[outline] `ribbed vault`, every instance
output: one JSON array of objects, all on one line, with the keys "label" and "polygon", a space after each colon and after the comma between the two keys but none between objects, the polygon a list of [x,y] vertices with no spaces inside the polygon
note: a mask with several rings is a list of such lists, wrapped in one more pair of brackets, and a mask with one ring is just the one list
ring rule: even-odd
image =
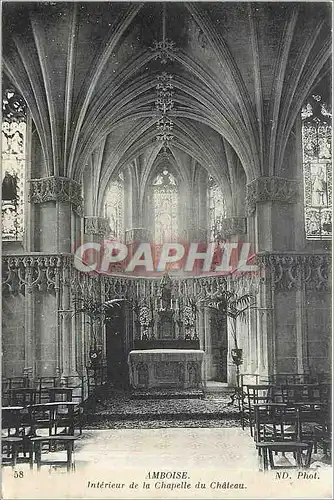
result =
[{"label": "ribbed vault", "polygon": [[207,170],[219,180],[227,196],[231,196],[233,182],[233,168],[242,168],[248,182],[260,175],[280,175],[286,146],[302,104],[315,83],[330,71],[331,44],[330,15],[328,4],[286,3],[172,3],[167,6],[166,35],[173,40],[177,49],[166,65],[161,64],[151,49],[155,40],[161,40],[162,3],[65,3],[37,4],[25,3],[3,5],[3,69],[25,98],[38,133],[48,174],[68,176],[80,181],[87,164],[93,164],[100,193],[96,200],[96,209],[101,206],[104,191],[111,177],[124,167],[133,165],[138,158],[146,154],[147,162],[141,172],[140,185],[145,187],[161,147],[156,141],[156,117],[154,111],[157,77],[163,70],[173,75],[174,107],[170,114],[174,124],[173,139],[170,148],[176,163],[182,168],[180,157],[185,154]]}]

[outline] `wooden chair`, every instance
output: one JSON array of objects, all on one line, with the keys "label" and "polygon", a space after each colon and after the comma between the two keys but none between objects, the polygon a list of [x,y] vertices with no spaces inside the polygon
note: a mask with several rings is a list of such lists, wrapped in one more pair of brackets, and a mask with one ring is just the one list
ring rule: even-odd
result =
[{"label": "wooden chair", "polygon": [[246,385],[246,397],[242,407],[241,418],[242,427],[244,428],[245,422],[248,422],[250,430],[251,435],[253,438],[254,418],[254,405],[258,403],[267,403],[272,402],[272,394],[273,386],[268,384],[264,385]]},{"label": "wooden chair", "polygon": [[315,453],[317,450],[318,442],[321,442],[323,438],[328,439],[330,435],[331,415],[329,403],[306,403],[295,403],[297,414],[297,435],[298,439],[304,442],[312,443]]},{"label": "wooden chair", "polygon": [[276,388],[275,395],[275,401],[279,402],[283,402],[289,404],[304,402],[320,402],[321,393],[319,384],[282,384]]},{"label": "wooden chair", "polygon": [[37,390],[33,388],[26,388],[22,387],[20,388],[14,388],[10,390],[10,405],[15,406],[21,406],[26,407],[33,404],[36,404],[37,394]]},{"label": "wooden chair", "polygon": [[314,379],[311,374],[307,373],[276,373],[278,374],[273,374],[268,377],[270,383],[276,385],[281,385],[300,384],[304,384],[313,383]]},{"label": "wooden chair", "polygon": [[[269,463],[271,469],[303,467],[308,468],[310,464],[312,448],[312,443],[300,439],[298,410],[283,403],[269,403],[265,404],[255,404],[255,435],[256,447],[259,453],[259,457],[263,462],[263,468],[267,471]],[[274,459],[274,454],[276,455],[282,452],[284,459],[284,465],[279,465]],[[296,461],[296,465],[291,464],[287,465],[286,453],[292,453]],[[306,449],[306,455],[302,454]]]},{"label": "wooden chair", "polygon": [[[67,471],[71,471],[74,466],[73,457],[74,443],[77,438],[74,434],[74,427],[71,423],[69,415],[66,422],[60,419],[56,409],[63,405],[69,405],[69,402],[65,403],[48,403],[31,407],[31,422],[33,433],[31,441],[38,471],[42,465],[54,465],[54,466],[66,464]],[[52,453],[48,454],[48,460],[42,460],[42,453],[43,445],[47,445],[49,451],[57,451],[57,445],[62,445],[65,449],[67,456],[66,461],[56,461],[52,459]],[[48,434],[41,435],[42,429],[48,429]],[[60,425],[62,429],[61,433],[58,433]]]},{"label": "wooden chair", "polygon": [[38,396],[36,402],[36,403],[40,404],[50,402],[50,396],[48,390],[53,387],[57,387],[57,381],[58,381],[57,377],[40,377],[35,381],[36,388],[38,392]]},{"label": "wooden chair", "polygon": [[289,408],[286,404],[273,402],[269,403],[258,403],[254,405],[254,419],[255,423],[254,434],[254,439],[256,442],[265,441],[284,441],[296,439],[297,433],[297,414],[295,409]]},{"label": "wooden chair", "polygon": [[21,411],[24,408],[18,406],[18,407],[2,407],[2,433],[1,440],[2,454],[6,451],[6,458],[2,457],[2,464],[4,465],[8,462],[14,469],[17,463],[19,452],[22,451],[25,457],[27,449],[29,452],[29,459],[30,467],[32,467],[32,445],[30,437],[21,432]]},{"label": "wooden chair", "polygon": [[[261,452],[260,456],[262,457],[263,463],[263,469],[268,471],[268,461],[271,469],[275,469],[282,468],[286,469],[289,468],[308,468],[310,465],[310,459],[311,455],[310,450],[310,444],[306,443],[290,441],[285,442],[283,441],[271,441],[267,442],[264,441],[256,443],[256,448]],[[293,453],[296,458],[296,465],[289,465],[279,466],[275,463],[273,453],[278,453],[280,452],[284,454],[289,453]],[[303,460],[303,456],[302,452],[306,450],[306,461]]]},{"label": "wooden chair", "polygon": [[65,402],[72,401],[72,397],[73,389],[68,387],[54,387],[48,389],[49,397],[49,402],[61,402],[61,401]]}]

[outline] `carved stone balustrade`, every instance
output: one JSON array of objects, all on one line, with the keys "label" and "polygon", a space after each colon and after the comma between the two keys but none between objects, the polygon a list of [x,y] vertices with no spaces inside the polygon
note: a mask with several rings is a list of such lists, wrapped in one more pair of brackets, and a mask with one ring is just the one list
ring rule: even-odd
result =
[{"label": "carved stone balustrade", "polygon": [[27,255],[12,255],[4,256],[2,260],[2,284],[4,293],[31,293],[35,290],[44,291],[59,290],[62,284],[70,284],[69,275],[73,264],[73,255],[69,254],[44,254],[34,253]]},{"label": "carved stone balustrade", "polygon": [[[95,276],[91,274],[79,272],[73,265],[73,254],[48,254],[32,253],[27,255],[9,255],[3,256],[2,263],[3,289],[4,293],[30,293],[34,290],[44,291],[57,290],[64,284],[69,285],[73,293],[94,295],[99,296],[103,289],[106,298],[125,298],[130,300],[138,298],[157,297],[159,293],[160,278],[142,278],[123,276]],[[256,293],[261,279],[269,280],[275,289],[286,290],[297,289],[305,285],[306,289],[325,290],[330,289],[330,277],[331,257],[329,253],[314,254],[306,253],[286,253],[264,252],[257,255],[259,271],[252,274],[235,276],[207,276],[190,278],[172,277],[172,296],[177,297],[215,297],[225,290],[233,290],[239,293]]]},{"label": "carved stone balustrade", "polygon": [[291,290],[305,288],[306,290],[325,291],[330,290],[330,283],[331,253],[316,254],[302,253],[286,253],[264,252],[257,255],[258,264],[265,274],[265,279],[269,281],[275,290]]}]

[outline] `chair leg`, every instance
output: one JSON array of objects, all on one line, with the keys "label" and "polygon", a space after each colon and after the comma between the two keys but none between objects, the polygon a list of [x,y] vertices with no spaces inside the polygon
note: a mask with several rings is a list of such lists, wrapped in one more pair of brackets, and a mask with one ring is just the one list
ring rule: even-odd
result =
[{"label": "chair leg", "polygon": [[12,447],[12,465],[13,469],[15,467],[17,463],[18,451],[18,446],[17,444],[13,444]]},{"label": "chair leg", "polygon": [[268,463],[267,448],[264,448],[263,451],[263,461],[264,471],[267,471],[268,469]]},{"label": "chair leg", "polygon": [[73,442],[69,442],[68,444],[67,442],[67,471],[70,472],[72,468],[72,464],[73,446]]},{"label": "chair leg", "polygon": [[33,443],[29,443],[29,466],[31,470],[33,469],[34,455],[34,447]]},{"label": "chair leg", "polygon": [[302,467],[301,450],[299,449],[297,449],[296,454],[296,459],[297,465],[299,468]]},{"label": "chair leg", "polygon": [[41,442],[37,442],[39,443],[35,443],[35,457],[37,466],[37,470],[40,470],[41,466],[41,460],[42,450],[42,446]]},{"label": "chair leg", "polygon": [[305,462],[305,468],[309,468],[310,467],[311,459],[312,454],[313,444],[310,444],[308,449],[307,450]]},{"label": "chair leg", "polygon": [[274,465],[273,453],[272,450],[268,449],[269,461],[271,469],[274,469],[275,466]]}]

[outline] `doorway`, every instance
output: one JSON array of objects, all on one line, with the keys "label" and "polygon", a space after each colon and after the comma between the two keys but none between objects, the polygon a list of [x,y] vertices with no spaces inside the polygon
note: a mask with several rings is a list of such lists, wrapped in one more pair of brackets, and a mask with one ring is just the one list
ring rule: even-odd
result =
[{"label": "doorway", "polygon": [[128,376],[128,368],[126,356],[125,339],[125,318],[124,309],[122,306],[111,319],[106,324],[106,346],[107,368],[107,372],[108,382],[114,387],[120,389],[127,389],[129,385]]}]

